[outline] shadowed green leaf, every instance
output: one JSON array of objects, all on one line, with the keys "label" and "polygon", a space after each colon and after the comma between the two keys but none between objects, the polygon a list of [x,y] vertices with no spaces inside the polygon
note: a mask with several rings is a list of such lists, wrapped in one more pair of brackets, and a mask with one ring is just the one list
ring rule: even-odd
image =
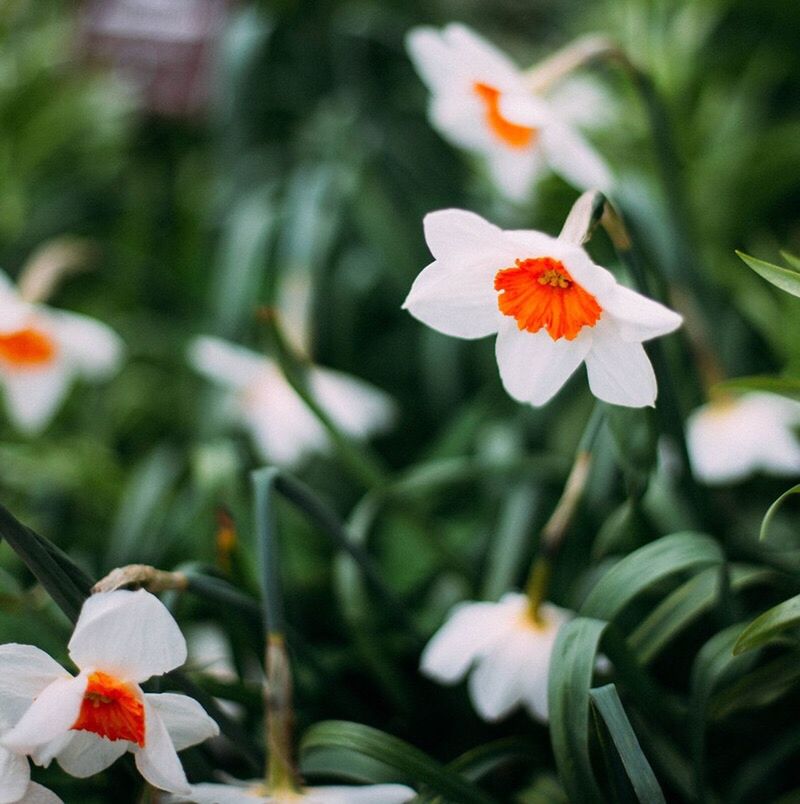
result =
[{"label": "shadowed green leaf", "polygon": [[763,645],[767,643],[784,631],[796,627],[800,622],[800,594],[783,602],[765,612],[748,625],[742,632],[738,638],[733,649],[734,654],[738,655]]},{"label": "shadowed green leaf", "polygon": [[769,527],[777,511],[790,496],[800,493],[800,483],[785,492],[772,503],[763,518],[759,534],[759,540],[764,540],[767,536]]},{"label": "shadowed green leaf", "polygon": [[796,296],[800,296],[800,271],[796,268],[785,268],[747,255],[737,250],[736,254],[753,270],[763,278],[782,290]]}]

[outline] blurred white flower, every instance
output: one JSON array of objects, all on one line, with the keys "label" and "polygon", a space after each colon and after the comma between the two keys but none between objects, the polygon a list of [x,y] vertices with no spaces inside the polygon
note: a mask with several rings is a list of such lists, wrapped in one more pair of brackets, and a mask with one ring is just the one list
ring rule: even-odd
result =
[{"label": "blurred white flower", "polygon": [[[27,757],[22,754],[15,753],[0,745],[0,804],[64,804],[61,800],[52,792],[30,780],[30,771]],[[4,718],[0,717],[0,735],[7,729],[8,725]]]},{"label": "blurred white flower", "polygon": [[0,384],[3,389],[8,416],[18,429],[33,434],[43,430],[53,417],[75,379],[102,380],[117,370],[122,361],[123,347],[120,337],[103,323],[85,316],[25,302],[4,274],[0,273]]},{"label": "blurred white flower", "polygon": [[[292,466],[312,452],[326,450],[331,442],[323,426],[284,377],[279,366],[270,358],[217,338],[201,335],[190,344],[189,359],[195,369],[228,390],[228,409],[230,416],[249,429],[256,446],[265,459],[280,465]],[[355,438],[363,439],[389,427],[394,417],[394,404],[386,394],[361,380],[333,370],[312,366],[308,371],[309,390],[318,404],[342,432]]]},{"label": "blurred white flower", "polygon": [[35,763],[47,766],[54,757],[69,774],[83,779],[101,771],[130,750],[143,777],[157,788],[174,792],[188,792],[189,786],[176,752],[218,734],[218,727],[195,700],[185,695],[143,693],[140,683],[178,667],[186,660],[186,643],[174,619],[158,598],[145,591],[117,591],[95,594],[85,602],[68,647],[70,657],[81,672],[74,677],[41,650],[32,646],[15,644],[0,645],[0,715],[15,725],[0,738],[0,745],[18,754],[29,754]]},{"label": "blurred white flower", "polygon": [[713,400],[694,411],[687,420],[687,442],[694,471],[698,478],[709,483],[727,483],[740,480],[758,471],[780,476],[800,475],[800,445],[794,431],[800,424],[800,403],[774,394],[762,392],[750,392],[737,397],[726,397]]},{"label": "blurred white flower", "polygon": [[[526,85],[525,76],[506,55],[464,25],[453,23],[440,30],[428,27],[414,28],[407,36],[407,48],[419,74],[432,93],[429,114],[432,125],[453,144],[482,155],[498,188],[512,200],[525,200],[534,182],[548,167],[577,188],[608,190],[612,183],[612,177],[605,163],[582,137],[567,116],[575,104],[558,104],[556,92],[548,98],[534,92]],[[589,112],[584,101],[579,114],[585,118]],[[586,93],[583,100],[600,97]]]},{"label": "blurred white flower", "polygon": [[301,793],[269,794],[264,790],[263,781],[253,780],[236,784],[201,784],[192,786],[190,795],[186,797],[180,795],[169,797],[168,804],[256,804],[293,804],[298,801],[307,804],[403,804],[416,796],[415,791],[408,787],[394,784],[382,784],[358,786],[334,786],[305,788]]},{"label": "blurred white flower", "polygon": [[429,642],[422,654],[420,668],[424,674],[443,684],[456,684],[469,672],[469,693],[476,710],[485,721],[496,721],[506,716],[519,705],[524,705],[535,719],[546,723],[548,716],[548,677],[552,650],[559,630],[573,615],[566,610],[545,602],[539,607],[537,623],[531,616],[528,597],[520,593],[508,593],[498,602],[468,602],[454,607],[445,623]]},{"label": "blurred white flower", "polygon": [[475,214],[453,208],[428,214],[424,222],[426,240],[435,260],[418,275],[403,306],[420,321],[445,334],[470,340],[497,333],[496,356],[504,387],[515,400],[541,406],[550,400],[582,362],[586,362],[590,389],[595,396],[609,403],[633,407],[654,405],[657,393],[656,377],[641,342],[674,331],[683,321],[677,313],[617,283],[611,272],[594,264],[582,247],[532,230],[504,231]]}]

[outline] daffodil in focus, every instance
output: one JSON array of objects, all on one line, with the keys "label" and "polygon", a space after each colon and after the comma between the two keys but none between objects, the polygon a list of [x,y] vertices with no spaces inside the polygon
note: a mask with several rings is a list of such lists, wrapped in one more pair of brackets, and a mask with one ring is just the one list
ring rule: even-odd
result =
[{"label": "daffodil in focus", "polygon": [[24,301],[6,276],[0,273],[0,380],[8,416],[19,430],[33,435],[46,427],[63,401],[72,383],[79,378],[96,381],[106,378],[119,368],[123,352],[121,338],[106,325],[89,317]]},{"label": "daffodil in focus", "polygon": [[653,406],[657,395],[656,377],[641,342],[675,331],[683,321],[677,313],[618,283],[609,271],[595,264],[581,246],[533,230],[503,231],[474,213],[451,208],[426,215],[424,223],[426,240],[435,260],[418,275],[403,306],[416,318],[444,334],[471,340],[497,334],[496,355],[504,389],[516,400],[539,407],[549,401],[582,363],[586,363],[590,389],[597,398],[613,404],[634,407]]},{"label": "daffodil in focus", "polygon": [[[202,336],[195,339],[190,346],[189,359],[195,369],[227,390],[227,414],[249,430],[255,444],[264,459],[279,465],[293,466],[311,453],[326,450],[330,445],[329,437],[323,426],[290,385],[274,360],[239,346],[214,337]],[[342,432],[354,438],[364,439],[389,427],[394,417],[394,405],[386,394],[363,381],[340,372],[311,365],[307,374],[310,393],[322,409]]]},{"label": "daffodil in focus", "polygon": [[737,397],[727,396],[714,399],[691,414],[687,422],[687,442],[694,471],[697,477],[708,483],[728,483],[741,480],[758,471],[777,476],[800,475],[800,446],[795,431],[800,425],[800,403],[775,394],[760,392],[750,392]]},{"label": "daffodil in focus", "polygon": [[[577,188],[608,190],[612,183],[611,174],[603,161],[583,138],[570,119],[571,103],[559,104],[558,93],[536,94],[526,81],[526,76],[506,55],[464,25],[451,23],[440,31],[429,27],[414,28],[407,37],[407,47],[418,72],[432,94],[429,115],[432,125],[453,144],[482,155],[497,187],[512,200],[525,200],[534,182],[549,168]],[[586,117],[585,105],[580,116]]]},{"label": "daffodil in focus", "polygon": [[523,705],[535,719],[546,723],[548,716],[548,677],[552,650],[560,627],[572,617],[570,612],[549,603],[540,604],[535,619],[531,613],[529,597],[520,593],[508,593],[498,602],[472,602],[460,604],[453,609],[445,623],[426,646],[421,658],[420,669],[427,676],[443,684],[456,684],[469,674],[469,693],[477,713],[486,721],[496,721],[511,713],[517,706]]},{"label": "daffodil in focus", "polygon": [[[0,804],[63,804],[60,798],[45,788],[31,781],[28,760],[25,755],[12,752],[0,745]],[[0,717],[0,737],[9,725]]]},{"label": "daffodil in focus", "polygon": [[299,793],[289,792],[285,794],[266,793],[263,782],[253,780],[234,784],[205,784],[193,785],[188,796],[175,795],[168,798],[169,804],[254,804],[334,804],[404,804],[416,796],[416,792],[407,786],[392,784],[382,784],[359,786],[331,786],[306,788]]},{"label": "daffodil in focus", "polygon": [[187,696],[169,693],[144,693],[140,685],[151,677],[159,676],[183,664],[186,658],[186,643],[175,620],[159,600],[146,591],[119,591],[95,594],[85,602],[68,647],[70,658],[80,670],[74,677],[50,657],[34,646],[8,644],[0,646],[0,715],[14,726],[0,738],[0,745],[15,753],[29,755],[35,763],[47,766],[54,757],[66,772],[81,779],[102,771],[127,752],[132,752],[139,772],[153,787],[172,792],[188,792],[189,786],[176,752],[218,734],[218,727],[197,702]]}]

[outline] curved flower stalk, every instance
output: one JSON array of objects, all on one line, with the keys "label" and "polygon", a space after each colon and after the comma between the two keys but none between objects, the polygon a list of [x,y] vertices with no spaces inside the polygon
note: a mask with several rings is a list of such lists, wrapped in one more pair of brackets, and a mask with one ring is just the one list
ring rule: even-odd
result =
[{"label": "curved flower stalk", "polygon": [[[228,392],[227,407],[229,416],[249,430],[256,447],[266,460],[289,467],[298,463],[310,453],[327,450],[331,442],[323,426],[287,381],[275,361],[265,356],[215,337],[201,336],[192,341],[189,351],[189,360],[196,370],[225,388]],[[357,378],[333,370],[312,366],[308,371],[309,391],[322,409],[342,432],[355,438],[364,439],[389,427],[394,419],[394,403],[385,393]]]},{"label": "curved flower stalk", "polygon": [[106,325],[89,317],[25,301],[5,275],[0,272],[0,384],[3,390],[8,416],[18,429],[33,435],[46,428],[66,396],[72,383],[78,378],[99,381],[113,374],[122,365],[123,345],[118,335]]},{"label": "curved flower stalk", "polygon": [[189,786],[176,752],[218,734],[218,727],[195,700],[184,695],[143,693],[140,685],[153,676],[159,676],[181,665],[186,660],[186,643],[173,617],[158,599],[142,590],[105,592],[92,595],[83,606],[68,646],[70,657],[80,671],[74,677],[41,650],[30,645],[8,644],[0,646],[0,663],[4,668],[0,681],[0,715],[14,725],[0,740],[3,747],[18,754],[28,754],[35,763],[46,766],[55,758],[66,772],[81,779],[102,771],[127,752],[132,752],[139,772],[153,786],[171,792],[188,792]]},{"label": "curved flower stalk", "polygon": [[265,789],[263,782],[253,780],[249,782],[239,782],[228,784],[201,784],[192,786],[190,796],[177,795],[168,797],[168,804],[250,804],[290,804],[302,802],[306,804],[404,804],[416,796],[415,791],[403,785],[391,784],[380,784],[360,786],[337,786],[309,787],[298,793],[288,792],[286,794],[268,793]]},{"label": "curved flower stalk", "polygon": [[506,716],[519,705],[523,705],[535,719],[545,723],[548,718],[548,677],[552,650],[559,630],[572,616],[571,612],[549,603],[540,604],[534,619],[528,595],[508,592],[499,602],[472,602],[459,604],[451,612],[446,622],[426,646],[421,658],[420,669],[426,675],[442,684],[455,684],[469,673],[469,695],[478,714],[487,721],[497,721]]},{"label": "curved flower stalk", "polygon": [[594,264],[582,246],[532,230],[504,231],[471,212],[451,208],[428,214],[424,220],[425,238],[435,259],[416,279],[403,306],[420,321],[445,334],[470,340],[497,333],[496,355],[503,386],[515,400],[537,406],[547,404],[582,362],[586,363],[590,389],[598,399],[614,404],[632,407],[654,406],[657,394],[656,376],[641,342],[675,331],[683,321],[677,313],[619,284],[608,270]]},{"label": "curved flower stalk", "polygon": [[758,471],[777,476],[790,476],[800,474],[800,444],[794,431],[800,424],[800,403],[778,395],[765,392],[750,392],[737,397],[727,396],[715,398],[692,413],[687,420],[687,442],[694,471],[698,478],[710,484],[737,482]]},{"label": "curved flower stalk", "polygon": [[[613,182],[611,174],[604,162],[580,134],[570,118],[576,107],[569,95],[561,105],[555,92],[548,97],[531,89],[525,73],[517,68],[506,55],[464,25],[451,23],[440,31],[429,27],[414,28],[407,37],[407,48],[419,74],[432,93],[429,111],[430,123],[450,142],[484,157],[493,180],[501,192],[513,200],[525,200],[535,181],[549,168],[579,189],[609,190]],[[579,115],[585,119],[587,110],[585,101],[579,105]],[[595,117],[602,116],[602,109],[596,109]],[[585,94],[584,100],[597,97]]]},{"label": "curved flower stalk", "polygon": [[[30,770],[27,757],[13,752],[0,745],[0,804],[63,804],[60,798],[42,786],[30,780]],[[0,716],[0,734],[6,730],[9,724]]]}]

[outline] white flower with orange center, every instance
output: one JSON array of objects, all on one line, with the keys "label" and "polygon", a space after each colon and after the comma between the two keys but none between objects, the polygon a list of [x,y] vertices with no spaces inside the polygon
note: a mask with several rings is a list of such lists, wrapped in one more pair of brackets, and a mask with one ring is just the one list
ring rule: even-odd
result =
[{"label": "white flower with orange center", "polygon": [[176,752],[218,734],[218,727],[195,700],[184,695],[143,693],[140,685],[153,676],[159,676],[183,664],[186,658],[186,643],[173,617],[158,599],[146,591],[117,591],[95,594],[85,602],[68,647],[70,657],[81,672],[74,677],[37,647],[14,644],[0,645],[0,715],[14,726],[0,738],[0,745],[12,752],[29,755],[35,763],[46,766],[55,758],[65,771],[81,779],[96,774],[130,750],[143,777],[157,788],[173,792],[188,792],[189,786]]},{"label": "white flower with orange center", "polygon": [[764,392],[750,392],[737,397],[720,397],[692,412],[687,421],[687,443],[693,468],[697,477],[708,483],[727,483],[739,481],[758,471],[777,476],[800,475],[800,443],[795,432],[800,425],[800,403],[778,395]]},{"label": "white flower with orange center", "polygon": [[358,786],[340,786],[308,787],[299,792],[271,793],[266,792],[264,783],[257,780],[233,784],[200,784],[192,786],[190,796],[171,796],[167,804],[242,804],[404,804],[417,796],[414,790],[406,786],[394,784],[382,784]]},{"label": "white flower with orange center", "polygon": [[563,113],[573,107],[566,102],[560,110],[556,92],[548,98],[534,93],[526,83],[525,76],[506,55],[464,25],[451,23],[440,31],[429,27],[414,28],[407,37],[407,47],[418,72],[432,93],[429,114],[432,125],[447,139],[457,146],[482,155],[498,188],[513,200],[525,200],[534,182],[548,167],[578,188],[608,190],[613,181],[606,165]]},{"label": "white flower with orange center", "polygon": [[45,428],[56,412],[76,377],[98,382],[116,371],[121,363],[123,348],[121,339],[105,324],[85,316],[25,302],[5,276],[0,273],[0,381],[9,417],[18,429],[33,434]]},{"label": "white flower with orange center", "polygon": [[[218,338],[203,336],[195,339],[190,346],[189,359],[194,368],[226,389],[228,393],[227,408],[228,415],[247,428],[263,458],[280,465],[293,466],[311,453],[328,449],[330,445],[329,436],[321,423],[287,381],[276,362],[265,356]],[[340,372],[311,365],[307,374],[309,390],[316,402],[342,432],[352,437],[362,439],[388,428],[394,419],[394,403],[385,393],[363,381]]]},{"label": "white flower with orange center", "polygon": [[445,623],[426,646],[421,658],[420,669],[426,675],[442,684],[456,684],[469,673],[469,693],[478,714],[487,721],[496,721],[511,713],[517,706],[523,705],[535,719],[546,723],[548,716],[548,679],[552,650],[560,627],[572,617],[571,613],[548,602],[539,606],[536,618],[531,615],[529,597],[520,593],[508,593],[498,602],[472,602],[460,604],[453,609]]},{"label": "white flower with orange center", "polygon": [[634,407],[654,405],[657,393],[655,374],[641,342],[677,330],[682,320],[678,314],[618,283],[609,271],[593,263],[583,247],[536,231],[504,231],[471,212],[453,209],[427,214],[424,223],[426,240],[435,260],[418,275],[403,306],[419,320],[444,334],[471,340],[497,333],[496,354],[503,386],[514,399],[540,407],[552,398],[582,362],[586,363],[590,389],[596,397],[612,404]]}]

